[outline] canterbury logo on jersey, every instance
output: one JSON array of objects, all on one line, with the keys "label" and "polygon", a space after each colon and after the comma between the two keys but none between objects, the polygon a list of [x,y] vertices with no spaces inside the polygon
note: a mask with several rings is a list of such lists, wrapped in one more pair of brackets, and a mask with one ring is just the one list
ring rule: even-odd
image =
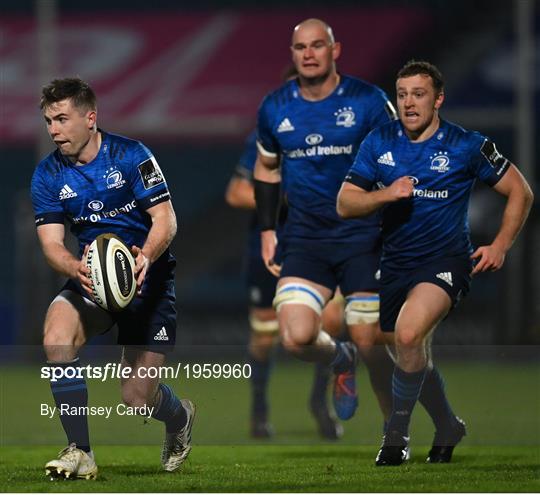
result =
[{"label": "canterbury logo on jersey", "polygon": [[291,131],[294,131],[295,129],[288,118],[284,118],[282,122],[279,125],[277,131],[279,133]]},{"label": "canterbury logo on jersey", "polygon": [[436,277],[444,281],[450,285],[451,286],[453,286],[452,276],[451,272],[441,272],[436,275]]},{"label": "canterbury logo on jersey", "polygon": [[165,327],[162,327],[160,331],[155,335],[154,340],[167,341],[169,340],[169,338],[165,329]]},{"label": "canterbury logo on jersey", "polygon": [[390,166],[394,166],[396,165],[393,159],[392,154],[391,152],[386,152],[378,158],[377,162],[381,164],[387,165]]},{"label": "canterbury logo on jersey", "polygon": [[59,199],[62,200],[77,197],[77,193],[70,188],[66,183],[62,188],[59,194]]}]

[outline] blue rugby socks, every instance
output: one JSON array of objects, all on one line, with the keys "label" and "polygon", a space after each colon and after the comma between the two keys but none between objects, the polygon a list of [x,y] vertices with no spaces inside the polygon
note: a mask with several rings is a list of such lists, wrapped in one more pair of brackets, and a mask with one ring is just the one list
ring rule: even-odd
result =
[{"label": "blue rugby socks", "polygon": [[418,400],[424,407],[432,419],[437,430],[442,431],[451,430],[455,423],[455,415],[446,397],[444,381],[437,368],[433,367],[432,369],[427,371],[425,377],[420,395]]},{"label": "blue rugby socks", "polygon": [[268,384],[272,365],[270,359],[263,360],[259,360],[250,354],[249,361],[251,368],[251,377],[250,377],[252,392],[252,417],[266,421],[267,419],[269,406],[267,396]]},{"label": "blue rugby socks", "polygon": [[426,369],[416,372],[410,373],[404,371],[396,365],[392,379],[392,386],[393,406],[392,413],[388,422],[387,431],[398,431],[404,436],[408,436],[408,432],[411,415],[420,393],[426,372]]},{"label": "blue rugby socks", "polygon": [[187,415],[185,410],[180,401],[171,388],[167,385],[160,383],[159,388],[161,395],[159,402],[155,407],[152,416],[154,418],[165,423],[167,433],[173,433],[177,431],[185,425],[187,420]]},{"label": "blue rugby socks", "polygon": [[342,342],[334,339],[335,345],[335,354],[333,359],[330,364],[334,372],[338,374],[346,371],[350,369],[354,369],[356,364],[356,356],[354,350],[354,344],[350,342]]},{"label": "blue rugby socks", "polygon": [[310,400],[311,407],[322,406],[326,407],[326,394],[331,374],[331,368],[329,365],[322,363],[316,363],[314,367],[314,374],[313,383]]},{"label": "blue rugby socks", "polygon": [[[64,371],[63,376],[55,381],[51,378],[50,385],[52,393],[60,418],[63,427],[68,440],[68,444],[75,443],[78,448],[88,453],[90,452],[90,448],[87,413],[88,399],[88,395],[86,382],[84,378],[77,378],[78,373],[66,373],[66,368],[78,369],[79,363],[79,359],[77,358],[68,363],[48,362],[49,367],[62,368]],[[65,375],[71,376],[76,375],[72,378],[67,378]]]}]

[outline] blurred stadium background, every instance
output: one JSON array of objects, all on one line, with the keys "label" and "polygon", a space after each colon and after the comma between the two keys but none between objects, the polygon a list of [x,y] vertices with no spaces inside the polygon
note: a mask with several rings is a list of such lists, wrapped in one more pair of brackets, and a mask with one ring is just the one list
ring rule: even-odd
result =
[{"label": "blurred stadium background", "polygon": [[[242,275],[242,255],[249,214],[228,209],[223,200],[224,189],[242,148],[244,138],[254,126],[257,107],[263,95],[280,83],[280,76],[289,61],[288,49],[292,27],[305,17],[320,17],[329,22],[343,47],[339,70],[381,85],[394,100],[394,74],[411,57],[436,62],[447,78],[447,97],[442,116],[491,136],[501,152],[518,164],[533,186],[538,183],[540,145],[537,139],[540,80],[540,32],[538,3],[532,0],[424,1],[363,0],[324,2],[293,0],[262,0],[255,5],[247,0],[185,2],[181,1],[95,0],[89,3],[64,0],[4,0],[0,22],[0,148],[4,171],[0,186],[0,323],[0,341],[4,348],[39,344],[43,314],[61,282],[45,263],[37,242],[29,197],[29,181],[38,159],[52,149],[38,108],[39,88],[53,77],[79,75],[95,86],[99,101],[99,123],[102,128],[143,140],[153,151],[168,179],[179,221],[179,233],[172,247],[179,260],[177,272],[180,346],[208,346],[224,354],[226,348],[239,350],[247,339],[246,298]],[[475,280],[471,294],[437,333],[438,344],[505,345],[540,344],[540,233],[537,207],[501,273],[482,275]],[[471,205],[471,224],[476,244],[489,241],[498,227],[501,200],[480,185]],[[98,341],[105,344],[115,341],[111,334]]]}]

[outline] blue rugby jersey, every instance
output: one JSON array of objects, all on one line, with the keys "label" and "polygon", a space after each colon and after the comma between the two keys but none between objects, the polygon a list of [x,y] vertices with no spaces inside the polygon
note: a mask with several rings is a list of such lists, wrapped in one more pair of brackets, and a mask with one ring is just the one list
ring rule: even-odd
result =
[{"label": "blue rugby jersey", "polygon": [[386,187],[401,176],[410,176],[414,184],[413,197],[387,204],[383,209],[383,265],[391,269],[412,268],[434,259],[453,256],[468,257],[472,252],[467,214],[470,195],[476,178],[493,187],[506,172],[510,162],[499,154],[494,144],[478,132],[466,130],[454,124],[441,120],[439,129],[427,140],[417,143],[409,141],[400,120],[373,130],[363,142],[346,180],[366,190],[371,190],[372,186]]},{"label": "blue rugby jersey", "polygon": [[164,201],[169,200],[170,196],[165,179],[155,159],[149,150],[140,142],[116,135],[107,133],[100,130],[102,138],[101,146],[95,160],[83,165],[76,165],[72,163],[57,150],[53,152],[40,162],[35,171],[32,179],[31,190],[36,226],[52,223],[63,224],[66,219],[71,225],[70,230],[77,237],[81,254],[86,244],[90,244],[99,234],[107,232],[116,233],[130,248],[133,244],[142,247],[145,241],[151,225],[151,219],[145,210]]},{"label": "blue rugby jersey", "polygon": [[339,218],[336,211],[336,198],[343,180],[353,162],[359,144],[370,131],[395,117],[395,112],[384,92],[378,88],[359,79],[342,75],[339,84],[331,95],[320,101],[307,101],[302,97],[296,80],[290,81],[264,99],[258,112],[258,140],[259,150],[263,155],[281,157],[282,186],[287,196],[289,211],[283,234],[285,240],[300,240],[309,239],[334,242],[362,242],[369,251],[380,237],[380,217],[376,214],[364,219],[346,220]]}]

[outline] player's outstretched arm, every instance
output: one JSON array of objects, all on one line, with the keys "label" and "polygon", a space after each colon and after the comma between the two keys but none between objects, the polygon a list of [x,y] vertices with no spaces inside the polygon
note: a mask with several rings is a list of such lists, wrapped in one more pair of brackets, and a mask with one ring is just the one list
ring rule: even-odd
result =
[{"label": "player's outstretched arm", "polygon": [[349,182],[343,183],[337,198],[337,212],[340,217],[345,218],[351,218],[367,216],[373,213],[386,204],[392,202],[412,196],[413,192],[413,183],[407,176],[399,178],[388,187],[383,189],[372,191],[368,191]]},{"label": "player's outstretched arm", "polygon": [[92,295],[92,285],[89,276],[89,269],[86,265],[86,256],[88,249],[86,245],[82,259],[76,258],[72,253],[68,251],[64,244],[65,232],[65,228],[63,224],[45,224],[37,227],[37,234],[45,257],[50,266],[57,272],[74,280],[78,280],[89,295]]},{"label": "player's outstretched arm", "polygon": [[140,292],[146,273],[151,264],[158,259],[169,246],[176,234],[177,230],[176,216],[171,201],[169,200],[158,204],[146,210],[152,219],[152,224],[146,240],[142,248],[135,246],[132,247],[132,251],[135,257],[135,275],[137,282],[138,291]]},{"label": "player's outstretched arm", "polygon": [[496,271],[502,267],[506,254],[513,244],[524,224],[531,208],[534,197],[531,188],[523,176],[515,166],[511,166],[494,188],[499,193],[507,197],[506,205],[503,214],[500,228],[493,242],[487,246],[480,246],[470,257],[478,260],[472,272],[473,275],[480,272],[488,271]]},{"label": "player's outstretched arm", "polygon": [[227,187],[225,198],[226,202],[233,208],[246,209],[252,210],[256,208],[254,189],[252,182],[246,178],[240,177],[232,177]]}]

